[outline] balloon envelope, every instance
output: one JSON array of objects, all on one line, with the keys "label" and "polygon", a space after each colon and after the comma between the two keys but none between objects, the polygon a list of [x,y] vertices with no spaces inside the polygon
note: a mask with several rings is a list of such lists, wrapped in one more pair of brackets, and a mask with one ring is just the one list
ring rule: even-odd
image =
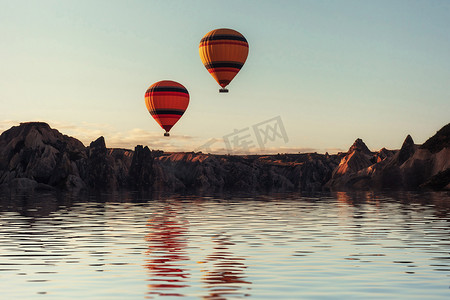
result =
[{"label": "balloon envelope", "polygon": [[235,30],[222,28],[213,30],[206,34],[201,40],[199,46],[199,51],[200,57],[205,67],[222,88],[226,87],[241,69],[247,59],[249,48],[247,41],[244,36]]},{"label": "balloon envelope", "polygon": [[187,109],[189,102],[189,94],[186,88],[182,85],[174,81],[164,80],[155,83],[148,88],[145,94],[145,103],[149,112],[155,120],[166,132],[167,137],[168,133],[181,117]]}]

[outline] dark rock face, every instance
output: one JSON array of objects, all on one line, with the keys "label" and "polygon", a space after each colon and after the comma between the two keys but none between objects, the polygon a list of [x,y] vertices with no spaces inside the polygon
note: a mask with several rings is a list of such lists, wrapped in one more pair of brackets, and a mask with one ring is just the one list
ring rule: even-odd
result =
[{"label": "dark rock face", "polygon": [[419,148],[408,134],[400,150],[388,150],[384,148],[377,152],[371,152],[361,139],[357,139],[348,152],[334,155],[312,153],[302,154],[254,155],[243,156],[213,155],[198,153],[165,153],[161,151],[151,151],[148,147],[136,146],[135,150],[117,149],[107,149],[104,137],[99,138],[87,147],[74,138],[66,136],[44,123],[32,122],[13,127],[0,135],[0,187],[14,190],[35,189],[49,189],[114,191],[124,189],[151,191],[202,191],[209,192],[232,191],[260,192],[275,191],[315,191],[325,189],[414,189],[419,188],[450,189],[449,168],[450,170],[449,124]]},{"label": "dark rock face", "polygon": [[450,168],[449,168],[444,171],[442,171],[428,179],[428,180],[421,185],[421,187],[436,190],[443,190],[445,189],[450,190]]},{"label": "dark rock face", "polygon": [[[31,122],[22,124],[5,131],[0,137],[0,186],[16,189],[41,188],[54,188],[72,190],[94,189],[103,190],[114,190],[120,187],[120,178],[118,170],[124,172],[128,172],[126,165],[128,161],[120,158],[120,164],[116,163],[115,156],[108,153],[103,136],[96,140],[87,148],[77,139],[63,135],[59,131],[50,128],[48,124],[39,122]],[[117,156],[118,149],[113,153]]]},{"label": "dark rock face", "polygon": [[114,148],[116,149],[107,149],[107,153],[106,155],[111,157],[113,161],[113,173],[115,175],[117,182],[117,188],[121,188],[129,186],[129,179],[130,167],[132,163],[134,156],[135,151],[124,149],[120,149]]},{"label": "dark rock face", "polygon": [[397,164],[401,165],[413,155],[417,148],[411,136],[409,135],[408,135],[405,140],[399,152],[396,154],[396,158]]},{"label": "dark rock face", "polygon": [[422,149],[426,149],[430,151],[432,153],[436,153],[440,151],[445,148],[450,148],[450,123],[441,128],[434,136],[433,136],[426,141],[421,147]]},{"label": "dark rock face", "polygon": [[292,154],[268,156],[251,155],[247,156],[207,155],[200,153],[175,153],[168,155],[162,155],[155,159],[155,188],[165,187],[174,190],[219,191],[246,191],[250,192],[283,191],[305,191],[320,190],[329,179],[333,170],[336,166],[338,161],[337,156],[327,156],[315,154]]},{"label": "dark rock face", "polygon": [[56,130],[52,129],[45,123],[34,122],[32,123],[23,123],[19,126],[13,127],[9,130],[4,132],[0,137],[0,184],[11,184],[15,179],[24,178],[31,180],[29,185],[33,185],[31,181],[55,187],[62,188],[66,188],[71,182],[70,174],[79,174],[79,168],[86,157],[85,148],[83,144],[76,139],[63,135]]},{"label": "dark rock face", "polygon": [[150,150],[147,146],[137,145],[135,149],[132,159],[131,165],[129,169],[128,181],[130,187],[134,189],[141,190],[149,190],[152,186],[154,181],[153,168],[153,162],[154,158]]},{"label": "dark rock face", "polygon": [[115,177],[114,164],[114,159],[111,155],[107,155],[108,153],[105,142],[104,137],[99,137],[97,140],[92,142],[87,150],[88,156],[86,163],[87,167],[86,168],[86,179],[89,186],[96,190],[117,190],[117,182]]}]

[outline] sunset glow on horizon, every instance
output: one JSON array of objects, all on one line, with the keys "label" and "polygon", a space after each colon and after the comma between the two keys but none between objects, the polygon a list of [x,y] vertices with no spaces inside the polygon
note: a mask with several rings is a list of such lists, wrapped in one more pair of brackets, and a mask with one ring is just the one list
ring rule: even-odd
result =
[{"label": "sunset glow on horizon", "polygon": [[[373,152],[383,148],[398,149],[408,133],[419,145],[449,122],[450,100],[450,3],[446,1],[334,1],[227,1],[169,1],[22,1],[0,0],[0,31],[2,66],[0,70],[0,133],[22,122],[38,121],[47,122],[51,127],[80,140],[87,146],[100,136],[104,136],[108,147],[133,149],[137,144],[166,151],[197,151],[216,153],[290,153],[307,152],[334,153],[346,151],[356,138],[361,138]],[[228,86],[229,94],[218,94],[218,85],[202,64],[198,49],[201,38],[215,28],[232,28],[243,34],[249,45],[248,59],[242,69]],[[144,95],[150,85],[162,80],[172,80],[180,83],[189,91],[190,103],[184,115],[170,132],[170,138],[163,137],[161,129],[146,109]],[[233,148],[237,133],[243,144],[241,149]],[[273,135],[263,140],[262,133]]]}]

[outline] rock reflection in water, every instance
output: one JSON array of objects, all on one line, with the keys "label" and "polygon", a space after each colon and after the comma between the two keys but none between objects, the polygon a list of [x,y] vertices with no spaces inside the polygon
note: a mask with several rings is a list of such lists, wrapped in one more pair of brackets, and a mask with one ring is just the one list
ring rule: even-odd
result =
[{"label": "rock reflection in water", "polygon": [[228,246],[236,245],[230,241],[229,237],[223,233],[220,233],[212,238],[216,245],[212,254],[206,257],[205,265],[212,262],[211,269],[204,269],[205,274],[203,277],[203,281],[209,291],[209,295],[204,297],[204,299],[213,299],[217,300],[222,299],[227,299],[227,297],[239,298],[243,297],[250,296],[248,293],[244,292],[244,286],[252,283],[247,281],[244,271],[247,267],[244,258],[237,257],[231,251]]},{"label": "rock reflection in water", "polygon": [[190,274],[183,262],[189,260],[185,249],[187,245],[186,235],[188,230],[186,221],[182,220],[177,214],[175,205],[173,206],[167,206],[163,207],[162,211],[154,213],[153,217],[148,220],[147,224],[149,234],[145,237],[148,244],[148,250],[146,253],[149,257],[146,261],[145,267],[149,270],[149,295],[180,297],[185,296],[179,290],[189,286],[186,279]]}]

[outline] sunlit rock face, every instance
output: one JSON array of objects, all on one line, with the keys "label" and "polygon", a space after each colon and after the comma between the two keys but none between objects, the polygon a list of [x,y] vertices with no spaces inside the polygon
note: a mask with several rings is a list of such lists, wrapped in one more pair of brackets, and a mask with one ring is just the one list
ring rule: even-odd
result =
[{"label": "sunlit rock face", "polygon": [[377,152],[371,152],[361,139],[357,139],[348,152],[334,155],[312,153],[298,154],[256,155],[241,156],[194,153],[168,153],[152,150],[147,147],[138,146],[133,150],[107,148],[104,137],[99,138],[86,147],[76,139],[62,134],[44,122],[23,123],[4,132],[0,137],[0,187],[14,190],[41,189],[47,190],[58,189],[74,191],[117,191],[122,189],[148,191],[191,192],[254,192],[317,191],[328,189],[415,189],[419,188],[450,189],[450,156],[449,137],[450,125],[446,126],[421,146],[415,145],[411,136],[407,136],[400,150],[389,150],[384,148]]},{"label": "sunlit rock face", "polygon": [[341,160],[337,168],[333,171],[331,180],[327,184],[327,186],[332,187],[349,187],[349,181],[353,180],[354,176],[357,172],[366,168],[373,164],[372,160],[375,155],[370,151],[362,140],[358,138],[354,143],[349,149],[347,153]]},{"label": "sunlit rock face", "polygon": [[354,150],[346,155],[341,161],[338,166],[333,173],[333,177],[342,176],[347,174],[351,174],[372,165],[371,158],[373,156],[363,153],[358,150]]},{"label": "sunlit rock face", "polygon": [[421,146],[416,145],[410,135],[407,136],[400,150],[396,151],[387,150],[383,148],[378,153],[370,154],[366,151],[358,150],[358,149],[364,149],[358,141],[359,147],[350,147],[355,151],[350,151],[341,161],[339,165],[333,173],[333,176],[326,186],[332,189],[410,189],[428,188],[440,190],[445,189],[450,190],[450,123],[441,129]]},{"label": "sunlit rock face", "polygon": [[393,156],[397,151],[393,150],[389,150],[385,148],[383,148],[380,150],[375,155],[373,161],[374,163],[378,163]]},{"label": "sunlit rock face", "polygon": [[352,146],[349,149],[347,153],[349,154],[353,152],[357,151],[364,154],[368,155],[372,155],[372,152],[371,152],[363,141],[363,140],[359,138],[357,139],[356,139]]}]

